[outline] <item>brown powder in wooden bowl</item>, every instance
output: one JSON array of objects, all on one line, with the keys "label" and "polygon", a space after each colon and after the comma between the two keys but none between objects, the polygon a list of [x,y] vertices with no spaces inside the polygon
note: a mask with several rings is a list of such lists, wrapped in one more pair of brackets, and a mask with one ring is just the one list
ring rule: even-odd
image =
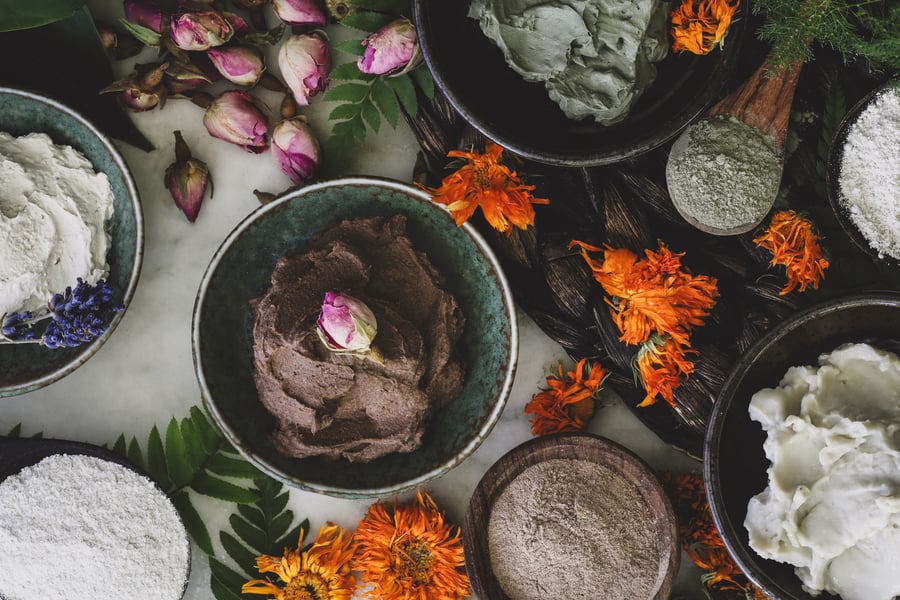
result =
[{"label": "brown powder in wooden bowl", "polygon": [[492,570],[501,587],[511,600],[543,600],[547,598],[625,600],[640,600],[654,598],[663,584],[668,558],[660,555],[655,519],[634,481],[607,467],[586,460],[570,459],[550,459],[528,467],[513,479],[492,505],[488,529],[488,544]]}]

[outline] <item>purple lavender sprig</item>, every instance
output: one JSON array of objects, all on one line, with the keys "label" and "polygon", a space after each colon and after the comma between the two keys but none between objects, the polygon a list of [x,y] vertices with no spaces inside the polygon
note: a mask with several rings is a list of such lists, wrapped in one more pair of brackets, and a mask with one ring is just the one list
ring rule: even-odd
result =
[{"label": "purple lavender sprig", "polygon": [[[93,341],[102,335],[108,328],[114,313],[123,310],[124,306],[113,302],[114,289],[102,279],[93,285],[78,277],[75,288],[67,287],[65,293],[53,295],[48,304],[49,312],[36,316],[27,311],[20,313],[13,313],[3,316],[0,328],[0,343],[39,343],[51,349],[66,347],[74,347]],[[50,318],[39,339],[34,325]]]}]

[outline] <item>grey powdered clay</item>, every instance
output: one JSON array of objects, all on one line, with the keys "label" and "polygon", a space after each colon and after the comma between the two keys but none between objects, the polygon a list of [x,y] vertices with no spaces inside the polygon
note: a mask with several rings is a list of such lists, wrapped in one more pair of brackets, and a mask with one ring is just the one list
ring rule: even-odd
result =
[{"label": "grey powdered clay", "polygon": [[667,185],[674,204],[683,217],[691,224],[706,232],[721,235],[731,235],[747,232],[760,223],[772,207],[779,188],[782,170],[781,159],[772,139],[764,133],[736,119],[729,117],[713,117],[702,119],[691,125],[672,146],[666,170]]}]

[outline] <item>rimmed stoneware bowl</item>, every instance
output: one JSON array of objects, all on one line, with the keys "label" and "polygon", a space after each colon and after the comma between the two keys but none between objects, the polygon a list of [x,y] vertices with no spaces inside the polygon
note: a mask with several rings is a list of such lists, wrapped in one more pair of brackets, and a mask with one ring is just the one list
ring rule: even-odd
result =
[{"label": "rimmed stoneware bowl", "polygon": [[[110,270],[107,280],[115,289],[114,300],[127,307],[134,293],[141,269],[143,246],[143,223],[138,191],[125,161],[109,139],[84,117],[64,104],[45,96],[24,90],[0,87],[0,131],[19,136],[34,132],[46,133],[56,144],[72,146],[90,160],[96,171],[107,174],[114,196],[114,213],[107,226],[112,240],[107,257]],[[107,331],[94,341],[75,348],[48,349],[38,344],[0,344],[0,397],[11,396],[35,390],[54,382],[69,374],[93,356],[113,333],[124,315],[124,310],[115,313]]]},{"label": "rimmed stoneware bowl", "polygon": [[[494,600],[510,600],[492,571],[488,537],[492,507],[511,482],[530,467],[552,459],[567,459],[591,461],[609,470],[623,483],[630,486],[640,496],[651,515],[660,557],[660,565],[652,599],[667,600],[680,565],[681,552],[675,513],[662,485],[648,465],[630,450],[606,438],[588,433],[566,433],[533,438],[512,449],[491,466],[479,482],[469,502],[463,529],[463,539],[467,570],[476,597]],[[610,483],[607,481],[592,482],[599,488]],[[601,590],[597,590],[597,597],[606,597]]]},{"label": "rimmed stoneware bowl", "polygon": [[613,163],[648,152],[668,142],[715,101],[736,68],[749,13],[746,2],[742,2],[722,49],[717,49],[707,56],[670,52],[657,66],[657,77],[622,122],[609,126],[600,125],[591,119],[571,120],[549,97],[542,83],[527,82],[507,65],[501,51],[482,32],[478,23],[467,15],[469,0],[451,1],[415,0],[413,12],[423,56],[438,88],[466,121],[493,141],[521,156],[540,162],[562,166],[593,166]]},{"label": "rimmed stoneware bowl", "polygon": [[[152,481],[151,477],[138,466],[110,449],[88,443],[62,439],[38,438],[15,438],[0,436],[0,483],[9,477],[17,474],[24,469],[34,465],[46,458],[56,455],[81,455],[93,457],[123,466]],[[181,597],[186,593],[190,577],[191,565],[191,547],[188,543],[185,577]],[[154,486],[163,494],[167,494],[154,482]],[[179,513],[179,521],[183,525],[183,521]],[[0,592],[0,600],[4,600],[4,596]],[[188,537],[186,528],[183,533]]]},{"label": "rimmed stoneware bowl", "polygon": [[[214,255],[201,283],[194,311],[192,340],[195,368],[207,408],[230,442],[260,470],[290,485],[309,491],[350,498],[387,496],[422,485],[456,467],[482,443],[500,417],[512,384],[518,349],[518,334],[511,292],[497,260],[483,238],[468,223],[458,228],[447,210],[431,202],[428,194],[404,183],[371,178],[343,178],[304,187],[257,209],[231,232]],[[266,293],[277,258],[303,246],[323,228],[344,219],[405,214],[408,234],[415,247],[426,253],[456,297],[467,320],[461,342],[467,367],[462,394],[433,415],[420,448],[410,453],[391,454],[366,463],[318,458],[295,459],[281,455],[268,440],[276,422],[259,400],[252,373],[252,315],[250,302]]]},{"label": "rimmed stoneware bowl", "polygon": [[866,342],[897,352],[900,339],[900,293],[885,292],[850,296],[826,302],[800,312],[766,334],[741,357],[729,373],[715,402],[705,438],[704,474],[709,501],[716,525],[730,553],[745,574],[770,597],[782,600],[826,600],[836,598],[824,592],[814,597],[803,590],[792,566],[762,558],[750,547],[744,523],[750,498],[766,488],[769,463],[762,448],[766,437],[760,425],[749,418],[748,409],[751,396],[760,389],[776,387],[790,366],[816,365],[819,356],[847,343]]},{"label": "rimmed stoneware bowl", "polygon": [[871,257],[876,260],[895,267],[900,267],[900,257],[895,257],[888,255],[879,255],[853,221],[844,202],[840,187],[841,171],[844,154],[844,148],[850,128],[854,125],[862,112],[878,97],[890,87],[900,90],[900,76],[873,89],[853,105],[843,118],[833,136],[829,149],[826,165],[826,196],[840,226],[854,244]]}]

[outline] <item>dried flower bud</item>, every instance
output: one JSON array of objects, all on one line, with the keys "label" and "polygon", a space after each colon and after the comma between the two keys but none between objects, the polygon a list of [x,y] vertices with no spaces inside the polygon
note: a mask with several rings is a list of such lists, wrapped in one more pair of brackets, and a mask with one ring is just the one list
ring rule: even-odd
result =
[{"label": "dried flower bud", "polygon": [[241,37],[250,32],[250,26],[247,21],[237,14],[229,11],[223,11],[221,14],[228,22],[232,26],[235,36]]},{"label": "dried flower bud", "polygon": [[319,0],[271,0],[275,14],[286,24],[294,26],[325,26],[327,22],[326,16]]},{"label": "dried flower bud", "polygon": [[213,10],[200,10],[194,11],[182,12],[172,16],[170,22],[170,36],[174,44],[184,50],[202,51],[225,43],[231,39],[234,34],[234,26],[221,14]]},{"label": "dried flower bud", "polygon": [[322,38],[315,34],[290,35],[283,43],[278,54],[278,63],[282,77],[290,89],[297,104],[304,106],[309,105],[309,97],[325,89],[327,81],[329,50],[328,46]]},{"label": "dried flower bud", "polygon": [[320,315],[317,321],[317,332],[324,345],[331,351],[342,353],[367,354],[372,348],[372,344],[377,332],[377,321],[371,310],[365,303],[351,296],[339,292],[329,291],[325,294]]},{"label": "dried flower bud", "polygon": [[268,130],[268,110],[248,92],[237,90],[230,90],[223,93],[214,99],[207,108],[203,118],[204,125],[212,136],[240,146],[249,152],[256,153],[265,152],[269,147]]},{"label": "dried flower bud", "polygon": [[169,94],[183,94],[204,87],[221,79],[220,75],[204,54],[192,53],[189,61],[178,61],[171,63],[165,74],[164,83]]},{"label": "dried flower bud", "polygon": [[202,161],[192,158],[190,150],[183,138],[180,131],[174,131],[176,142],[175,148],[176,154],[176,160],[166,168],[164,179],[165,184],[176,204],[192,224],[198,215],[207,187],[211,185],[211,181],[208,166]]},{"label": "dried flower bud", "polygon": [[156,0],[124,0],[123,7],[125,18],[131,23],[146,28],[157,34],[161,34],[165,24],[164,14],[159,4]]},{"label": "dried flower bud", "polygon": [[95,20],[94,24],[97,30],[101,43],[105,50],[113,50],[117,47],[118,41],[117,32],[106,22]]},{"label": "dried flower bud", "polygon": [[221,46],[207,51],[207,55],[215,68],[224,78],[233,83],[244,86],[252,86],[256,84],[265,68],[262,52],[251,46]]},{"label": "dried flower bud", "polygon": [[361,72],[371,74],[386,74],[394,71],[407,72],[417,66],[423,60],[419,47],[415,27],[409,19],[403,18],[389,23],[376,32],[363,39],[362,43],[365,48],[363,56],[359,58],[357,64]]},{"label": "dried flower bud", "polygon": [[138,112],[148,111],[158,106],[163,106],[168,92],[163,84],[163,76],[168,67],[168,63],[150,65],[139,65],[136,72],[128,78],[117,81],[102,89],[99,93],[119,92],[118,101],[127,110]]},{"label": "dried flower bud", "polygon": [[314,178],[318,169],[320,158],[320,144],[303,116],[291,118],[280,122],[274,127],[272,138],[273,153],[281,169],[291,180],[295,184],[301,184]]}]

